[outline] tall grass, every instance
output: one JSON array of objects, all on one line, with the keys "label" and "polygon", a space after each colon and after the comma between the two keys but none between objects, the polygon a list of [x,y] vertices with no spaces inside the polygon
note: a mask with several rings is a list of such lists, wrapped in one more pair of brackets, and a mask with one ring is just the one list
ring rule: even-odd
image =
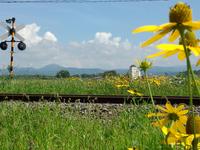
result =
[{"label": "tall grass", "polygon": [[164,149],[164,146],[161,145],[162,137],[157,129],[151,126],[150,121],[145,116],[151,107],[143,106],[138,107],[134,106],[124,107],[121,113],[108,117],[101,118],[93,115],[81,115],[78,110],[73,112],[71,108],[58,103],[29,103],[2,102],[0,105],[0,149],[5,150],[77,150],[125,150],[129,147],[135,146],[143,150],[155,150]]}]

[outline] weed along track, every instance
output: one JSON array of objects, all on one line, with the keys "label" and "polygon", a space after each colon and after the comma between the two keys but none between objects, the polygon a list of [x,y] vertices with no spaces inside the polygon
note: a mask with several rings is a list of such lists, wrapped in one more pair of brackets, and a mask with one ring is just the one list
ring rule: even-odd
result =
[{"label": "weed along track", "polygon": [[[77,102],[84,103],[101,103],[120,104],[133,104],[150,103],[150,97],[148,96],[144,96],[140,97],[138,96],[118,95],[76,95],[52,94],[13,94],[4,93],[0,94],[0,101],[11,101],[9,100],[15,101],[34,102],[46,101],[51,102],[56,101],[64,103],[73,103]],[[178,104],[183,103],[188,104],[189,102],[189,97],[187,96],[153,96],[153,97],[155,104],[165,104],[167,100],[171,102],[173,104]],[[194,97],[194,105],[200,105],[200,97]]]}]

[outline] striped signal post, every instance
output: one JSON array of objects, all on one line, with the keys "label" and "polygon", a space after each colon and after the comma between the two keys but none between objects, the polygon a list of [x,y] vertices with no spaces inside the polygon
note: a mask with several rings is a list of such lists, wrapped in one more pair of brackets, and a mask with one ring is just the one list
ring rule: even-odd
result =
[{"label": "striped signal post", "polygon": [[[10,19],[8,19],[7,18],[6,23],[11,24],[11,27],[3,22],[0,22],[0,26],[1,26],[7,30],[8,32],[4,34],[1,36],[0,37],[1,41],[2,40],[3,42],[0,43],[0,47],[2,50],[6,50],[7,48],[7,42],[11,42],[10,59],[9,72],[11,80],[14,76],[14,68],[13,70],[14,62],[14,50],[15,42],[18,42],[18,49],[21,50],[25,50],[26,46],[23,42],[25,40],[22,36],[17,33],[17,31],[18,31],[24,28],[26,26],[22,25],[16,26],[15,21],[17,20],[14,17]],[[9,37],[10,36],[11,36],[11,40],[10,41],[3,41],[3,40],[4,40]],[[20,40],[21,41],[16,41],[15,38],[15,37]]]},{"label": "striped signal post", "polygon": [[14,62],[13,58],[14,59],[13,55],[14,57],[14,47],[15,39],[14,41],[15,29],[14,31],[15,27],[15,18],[12,18],[12,27],[10,31],[11,33],[10,32],[11,36],[11,44],[10,59],[10,64],[9,68],[10,78],[12,79],[14,76],[13,68]]}]

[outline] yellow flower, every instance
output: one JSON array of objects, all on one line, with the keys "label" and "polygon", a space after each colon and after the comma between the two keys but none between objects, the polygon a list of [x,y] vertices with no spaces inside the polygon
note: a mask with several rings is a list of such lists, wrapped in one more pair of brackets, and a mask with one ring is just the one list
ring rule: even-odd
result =
[{"label": "yellow flower", "polygon": [[68,80],[74,81],[79,80],[81,79],[78,77],[69,77]]},{"label": "yellow flower", "polygon": [[160,86],[162,81],[161,81],[159,77],[153,77],[155,78],[150,78],[147,80],[151,81],[149,82],[158,86]]},{"label": "yellow flower", "polygon": [[118,88],[124,88],[125,86],[125,88],[130,86],[127,84],[116,84],[118,85],[114,85]]},{"label": "yellow flower", "polygon": [[140,150],[138,148],[134,147],[132,148],[128,148],[128,150]]},{"label": "yellow flower", "polygon": [[172,31],[171,35],[169,37],[169,41],[172,42],[174,41],[180,36],[179,29],[195,30],[199,30],[200,28],[200,21],[192,21],[192,12],[191,8],[187,4],[180,2],[174,6],[170,8],[169,15],[169,23],[166,23],[158,26],[156,25],[150,25],[139,27],[132,31],[133,33],[148,32],[156,32],[156,34],[152,37],[146,41],[140,46],[144,47],[147,46],[160,39]]},{"label": "yellow flower", "polygon": [[185,110],[183,104],[178,106],[179,107],[173,107],[169,101],[165,104],[165,108],[158,105],[157,106],[158,109],[162,111],[161,112],[155,113],[150,113],[146,116],[149,117],[155,117],[153,116],[161,117],[161,119],[155,122],[153,122],[153,125],[157,126],[162,128],[164,126],[170,124],[168,123],[172,124],[172,127],[182,131],[183,133],[185,129],[184,125],[185,125],[187,121],[187,117],[186,115],[188,112],[188,110]]},{"label": "yellow flower", "polygon": [[147,61],[146,59],[142,61],[138,60],[138,64],[140,69],[145,72],[149,69],[152,68],[152,64],[154,63]]},{"label": "yellow flower", "polygon": [[[172,128],[168,128],[164,126],[163,126],[161,130],[162,130],[162,132],[166,135],[165,142],[166,144],[173,145],[179,145],[179,144],[183,146],[184,146],[185,149],[189,149],[191,148],[194,137],[194,135],[192,134],[187,134],[184,132],[177,132],[177,130]],[[197,135],[198,137],[200,136],[198,135]]]},{"label": "yellow flower", "polygon": [[[165,143],[168,144],[172,145],[176,145],[180,144],[185,147],[184,148],[189,150],[190,149],[192,148],[192,143],[194,139],[194,137],[198,138],[200,137],[200,134],[196,134],[195,137],[194,134],[190,134],[186,133],[186,127],[184,126],[185,129],[182,131],[177,131],[177,129],[173,128],[174,127],[168,128],[165,126],[163,126],[162,129],[161,129],[164,134],[165,135],[166,135]],[[198,148],[200,148],[200,143],[198,143]]]},{"label": "yellow flower", "polygon": [[160,86],[160,84],[161,84],[159,80],[154,79],[153,82],[154,83],[158,86]]},{"label": "yellow flower", "polygon": [[116,78],[114,82],[115,86],[115,87],[120,88],[128,88],[129,86],[129,79],[128,79],[124,77],[119,77],[121,78]]},{"label": "yellow flower", "polygon": [[[178,59],[182,61],[183,60],[186,58],[185,51],[184,52],[184,47],[182,45],[168,44],[160,44],[156,46],[156,48],[161,50],[160,52],[147,56],[147,58],[152,58],[160,56],[164,56],[162,57],[166,58],[175,54],[178,54]],[[196,47],[188,46],[186,47],[196,56],[200,55],[200,47]]]},{"label": "yellow flower", "polygon": [[126,91],[132,95],[139,96],[143,96],[143,94],[138,92],[135,90],[130,89]]}]

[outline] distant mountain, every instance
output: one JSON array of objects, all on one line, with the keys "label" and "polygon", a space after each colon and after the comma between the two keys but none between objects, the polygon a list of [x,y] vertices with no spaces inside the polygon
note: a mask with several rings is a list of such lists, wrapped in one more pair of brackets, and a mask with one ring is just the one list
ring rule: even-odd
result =
[{"label": "distant mountain", "polygon": [[[180,72],[186,71],[186,67],[184,66],[168,66],[170,67],[164,66],[155,66],[147,72],[152,75],[174,75]],[[128,69],[116,69],[117,72],[121,74],[124,74],[128,72]],[[200,68],[195,66],[193,66],[193,69],[196,70],[200,70]]]},{"label": "distant mountain", "polygon": [[[106,70],[95,68],[78,68],[68,67],[64,67],[59,65],[53,64],[45,66],[41,68],[39,68],[25,67],[21,68],[15,67],[14,70],[15,75],[42,75],[55,76],[58,71],[63,70],[67,70],[69,71],[71,75],[80,74],[96,74],[104,72]],[[8,74],[8,70],[0,70],[0,75],[4,74]]]},{"label": "distant mountain", "polygon": [[64,67],[59,65],[53,64],[49,65],[48,65],[41,68],[37,69],[37,74],[46,75],[55,76],[58,71],[63,70],[65,70],[68,69]]},{"label": "distant mountain", "polygon": [[[186,70],[186,66],[172,66],[168,67],[164,66],[166,67],[161,66],[163,67],[159,66],[154,66],[153,68],[149,70],[149,73],[152,74],[163,74],[174,75],[178,73],[179,72],[187,71]],[[195,66],[193,66],[191,67],[195,70],[199,70],[200,68]]]},{"label": "distant mountain", "polygon": [[[71,75],[80,74],[97,74],[102,73],[109,70],[95,68],[82,68],[64,67],[59,65],[53,64],[38,68],[39,69],[30,67],[18,68],[19,67],[14,68],[14,71],[16,75],[44,75],[55,76],[58,71],[63,70],[67,70],[69,71]],[[184,66],[176,66],[168,67],[154,66],[150,71],[149,69],[149,74],[157,74],[157,75],[161,74],[165,74],[172,75],[186,70],[186,67]],[[112,69],[110,70],[115,70],[120,74],[125,74],[128,72],[128,68],[126,69]],[[0,75],[4,74],[8,74],[8,71],[6,70],[0,70]],[[200,68],[194,67],[193,68],[193,69],[198,70],[200,69]]]}]

